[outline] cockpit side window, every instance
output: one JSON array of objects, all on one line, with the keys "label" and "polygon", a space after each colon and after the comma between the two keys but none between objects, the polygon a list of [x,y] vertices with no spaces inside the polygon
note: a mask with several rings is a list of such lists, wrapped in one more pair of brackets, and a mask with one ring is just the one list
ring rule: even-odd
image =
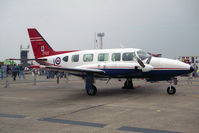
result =
[{"label": "cockpit side window", "polygon": [[137,54],[140,59],[143,60],[147,59],[149,56],[149,54],[142,50],[138,51],[137,50]]}]

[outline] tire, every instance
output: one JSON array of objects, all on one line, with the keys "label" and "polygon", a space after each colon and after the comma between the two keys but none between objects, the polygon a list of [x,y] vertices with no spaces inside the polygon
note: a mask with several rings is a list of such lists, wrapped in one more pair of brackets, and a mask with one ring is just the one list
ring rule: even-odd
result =
[{"label": "tire", "polygon": [[97,89],[93,84],[91,89],[87,89],[87,94],[90,96],[95,96],[97,93]]},{"label": "tire", "polygon": [[126,89],[133,88],[133,83],[131,82],[125,81],[124,86],[123,88]]},{"label": "tire", "polygon": [[125,81],[124,86],[124,88],[128,88],[127,85],[128,87],[127,81]]},{"label": "tire", "polygon": [[176,93],[176,91],[175,87],[171,86],[171,89],[169,86],[167,89],[167,93],[170,95],[172,95]]}]

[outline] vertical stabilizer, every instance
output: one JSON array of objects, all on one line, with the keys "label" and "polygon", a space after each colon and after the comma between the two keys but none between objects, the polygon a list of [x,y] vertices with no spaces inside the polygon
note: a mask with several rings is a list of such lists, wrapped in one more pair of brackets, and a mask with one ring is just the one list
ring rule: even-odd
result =
[{"label": "vertical stabilizer", "polygon": [[35,28],[29,28],[28,31],[32,47],[35,58],[45,57],[47,56],[54,55],[55,53],[55,52],[45,40]]}]

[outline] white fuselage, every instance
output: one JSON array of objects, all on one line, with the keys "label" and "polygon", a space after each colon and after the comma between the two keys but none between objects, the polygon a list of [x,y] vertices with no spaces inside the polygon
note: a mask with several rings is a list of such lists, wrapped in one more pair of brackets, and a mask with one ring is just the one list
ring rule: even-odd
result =
[{"label": "white fuselage", "polygon": [[[149,65],[148,64],[146,68],[141,68],[136,59],[137,57],[140,58],[140,57],[137,52],[142,50],[140,49],[129,48],[126,48],[122,49],[111,49],[89,50],[85,50],[67,53],[44,57],[47,61],[46,60],[45,65],[53,65],[62,67],[73,68],[97,69],[100,69],[105,71],[107,75],[115,77],[122,77],[122,75],[127,75],[130,73],[132,73],[131,69],[135,69],[135,67],[137,67],[143,71],[141,72],[145,72],[145,73],[144,77],[151,76],[155,76],[159,77],[162,73],[162,76],[167,76],[171,75],[172,77],[180,75],[184,73],[187,73],[190,69],[190,65],[184,63],[177,60],[170,59],[164,58],[152,57],[152,58]],[[120,55],[121,56],[116,59],[113,58],[114,54]],[[140,77],[136,74],[132,74],[134,78],[134,75],[139,78]],[[147,59],[148,58],[141,60],[145,63]],[[133,57],[129,56],[129,52],[130,53],[134,56]]]}]

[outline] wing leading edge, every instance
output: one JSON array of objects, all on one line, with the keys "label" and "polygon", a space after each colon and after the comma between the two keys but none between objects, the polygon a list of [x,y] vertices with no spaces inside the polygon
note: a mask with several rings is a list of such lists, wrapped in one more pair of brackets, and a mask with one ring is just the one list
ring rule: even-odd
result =
[{"label": "wing leading edge", "polygon": [[102,70],[96,69],[80,68],[67,68],[63,67],[51,66],[45,66],[46,69],[54,70],[59,71],[64,71],[74,73],[89,73],[100,74],[104,75],[106,73]]}]

